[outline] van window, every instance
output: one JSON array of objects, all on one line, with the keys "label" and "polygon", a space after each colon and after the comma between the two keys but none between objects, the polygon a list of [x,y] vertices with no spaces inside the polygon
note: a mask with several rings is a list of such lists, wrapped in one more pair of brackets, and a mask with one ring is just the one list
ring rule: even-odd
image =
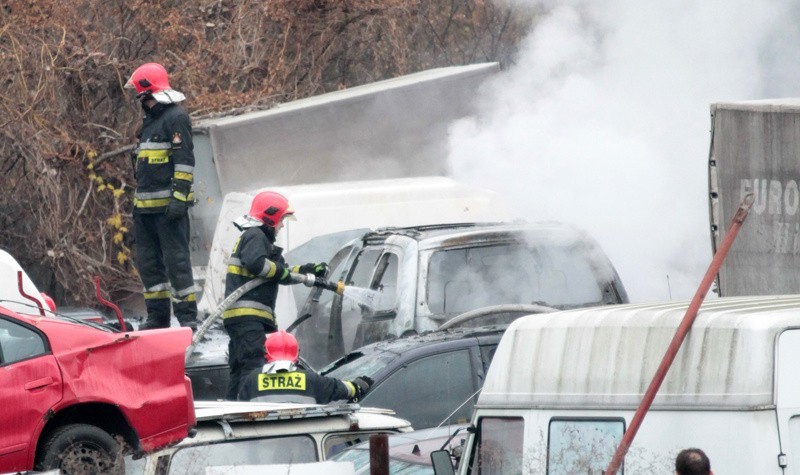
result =
[{"label": "van window", "polygon": [[386,252],[381,256],[376,265],[375,274],[370,286],[371,289],[377,291],[376,297],[372,303],[372,307],[364,306],[364,318],[392,317],[396,316],[396,305],[397,285],[399,269],[399,259],[396,253]]},{"label": "van window", "polygon": [[257,465],[276,464],[308,463],[317,461],[316,445],[312,437],[306,436],[289,436],[281,437],[252,439],[191,446],[180,448],[173,455],[170,463],[169,474],[191,474],[202,473],[204,467],[211,466]]},{"label": "van window", "polygon": [[[341,295],[335,294],[333,303],[334,307],[339,305],[340,317],[344,346],[344,351],[350,351],[353,347],[358,325],[363,317],[366,307],[354,298],[345,298]],[[366,292],[370,289],[370,285],[377,261],[382,253],[382,249],[368,249],[360,252],[352,266],[350,274],[346,279],[346,285],[355,289],[361,289],[361,292]]]},{"label": "van window", "polygon": [[522,474],[524,420],[519,417],[512,418],[498,417],[483,417],[478,420],[477,433],[477,445],[473,451],[473,457],[469,464],[467,473],[473,475],[511,475]]},{"label": "van window", "polygon": [[432,253],[429,262],[426,295],[431,314],[456,314],[477,308],[508,303],[529,304],[537,303],[553,307],[568,308],[597,304],[602,302],[605,283],[595,272],[586,251],[576,246],[569,247],[557,245],[528,246],[519,244],[501,245],[443,250]]},{"label": "van window", "polygon": [[373,434],[382,434],[392,435],[388,432],[376,431],[378,432],[365,432],[343,433],[339,433],[326,437],[322,442],[326,460],[331,458],[340,453],[349,449],[354,446],[364,443],[369,443],[370,437]]},{"label": "van window", "polygon": [[[613,419],[589,418],[576,419],[572,418],[555,418],[550,421],[548,436],[547,467],[547,475],[596,474],[603,474],[624,434],[625,426],[625,419],[617,418]],[[624,473],[624,467],[619,473]]]}]

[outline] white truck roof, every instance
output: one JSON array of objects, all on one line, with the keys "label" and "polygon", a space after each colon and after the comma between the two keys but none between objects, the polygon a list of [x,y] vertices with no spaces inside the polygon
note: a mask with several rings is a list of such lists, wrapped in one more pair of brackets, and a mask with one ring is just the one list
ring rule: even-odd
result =
[{"label": "white truck roof", "polygon": [[[478,407],[622,408],[636,408],[652,378],[689,305],[689,300],[660,303],[619,305],[533,315],[516,320],[506,332],[496,352],[478,403]],[[718,298],[706,301],[702,306],[652,405],[653,409],[691,408],[696,409],[756,409],[775,405],[775,360],[777,336],[786,329],[800,328],[800,296],[790,296]]]}]

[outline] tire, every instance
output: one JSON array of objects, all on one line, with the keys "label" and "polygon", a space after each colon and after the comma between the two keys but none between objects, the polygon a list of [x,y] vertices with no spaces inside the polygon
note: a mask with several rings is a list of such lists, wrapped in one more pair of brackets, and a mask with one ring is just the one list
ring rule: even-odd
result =
[{"label": "tire", "polygon": [[71,424],[59,428],[49,435],[37,459],[37,469],[42,471],[58,469],[64,474],[82,474],[93,475],[120,474],[124,473],[123,463],[120,454],[121,447],[110,434],[96,426],[85,424]]}]

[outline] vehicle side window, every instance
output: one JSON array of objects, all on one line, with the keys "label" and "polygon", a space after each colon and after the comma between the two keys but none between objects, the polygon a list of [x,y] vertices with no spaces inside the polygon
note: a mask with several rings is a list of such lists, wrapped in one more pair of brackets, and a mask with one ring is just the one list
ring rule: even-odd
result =
[{"label": "vehicle side window", "polygon": [[473,475],[514,475],[523,473],[523,448],[524,420],[520,417],[509,418],[503,417],[483,417],[478,420],[476,446],[473,450],[473,456],[469,463],[467,473]]},{"label": "vehicle side window", "polygon": [[0,318],[0,365],[8,364],[27,359],[44,354],[48,352],[47,346],[42,336],[35,331],[15,322],[5,319]]},{"label": "vehicle side window", "polygon": [[[334,305],[340,304],[340,319],[342,327],[342,331],[344,350],[346,352],[352,350],[358,325],[361,321],[364,310],[364,306],[356,300],[352,298],[345,298],[337,294],[334,301]],[[349,276],[347,276],[346,285],[354,288],[361,289],[365,292],[369,289],[376,263],[382,252],[382,249],[369,249],[361,251],[354,262]]]},{"label": "vehicle side window", "polygon": [[382,255],[376,265],[376,271],[370,286],[371,289],[377,291],[378,295],[376,300],[371,308],[367,307],[363,309],[365,318],[386,316],[395,312],[399,266],[399,259],[397,254],[387,252]]},{"label": "vehicle side window", "polygon": [[374,432],[370,433],[366,432],[362,432],[358,433],[342,433],[329,436],[323,440],[323,443],[325,458],[328,459],[353,446],[369,441],[371,434],[380,432]]},{"label": "vehicle side window", "polygon": [[[313,288],[311,296],[304,305],[298,307],[300,311],[298,315],[309,314],[313,316],[306,319],[294,329],[293,333],[300,343],[301,354],[312,367],[319,367],[329,362],[326,347],[335,347],[334,354],[341,354],[344,350],[344,342],[338,339],[331,339],[331,321],[334,313],[339,317],[341,310],[341,296],[333,292],[325,291],[320,288]],[[345,279],[345,265],[350,262],[350,255],[353,250],[353,246],[346,246],[336,253],[330,261],[332,269],[328,279],[334,281]],[[294,296],[299,295],[297,290],[293,288]],[[288,262],[303,262],[302,259]]]},{"label": "vehicle side window", "polygon": [[467,423],[474,407],[474,395],[473,371],[470,362],[469,350],[459,350],[426,357],[410,363],[402,369],[396,371],[381,383],[372,388],[361,403],[366,406],[391,408],[402,418],[409,420],[415,429],[435,427],[449,414],[454,411],[450,423]]},{"label": "vehicle side window", "polygon": [[374,269],[378,259],[382,253],[382,249],[366,249],[361,251],[353,265],[353,269],[347,279],[346,285],[364,288],[369,288]]},{"label": "vehicle side window", "polygon": [[[604,473],[608,463],[612,459],[616,449],[623,436],[625,428],[625,420],[620,418],[587,418],[583,419],[565,418],[555,418],[550,421],[548,434],[547,475],[565,475],[577,473]],[[624,473],[624,467],[618,473]]]},{"label": "vehicle side window", "polygon": [[306,436],[288,436],[282,437],[251,439],[183,447],[176,451],[172,456],[169,469],[169,474],[191,475],[199,473],[204,473],[205,467],[214,466],[256,465],[279,464],[308,463],[317,461],[316,445],[312,437]]},{"label": "vehicle side window", "polygon": [[490,345],[484,345],[480,346],[481,357],[483,365],[484,374],[488,374],[489,367],[497,349],[498,344],[494,344]]}]

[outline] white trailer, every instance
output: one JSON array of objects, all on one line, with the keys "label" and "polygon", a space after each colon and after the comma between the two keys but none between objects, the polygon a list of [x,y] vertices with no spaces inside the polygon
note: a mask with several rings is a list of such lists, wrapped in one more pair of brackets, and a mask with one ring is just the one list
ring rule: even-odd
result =
[{"label": "white trailer", "polygon": [[[599,307],[533,315],[516,320],[504,334],[493,360],[471,422],[475,428],[468,439],[458,473],[603,474],[689,305],[689,301]],[[684,448],[699,447],[707,453],[716,474],[800,474],[800,296],[719,298],[705,302],[666,377],[629,450],[621,474],[673,473],[676,454]]]}]

